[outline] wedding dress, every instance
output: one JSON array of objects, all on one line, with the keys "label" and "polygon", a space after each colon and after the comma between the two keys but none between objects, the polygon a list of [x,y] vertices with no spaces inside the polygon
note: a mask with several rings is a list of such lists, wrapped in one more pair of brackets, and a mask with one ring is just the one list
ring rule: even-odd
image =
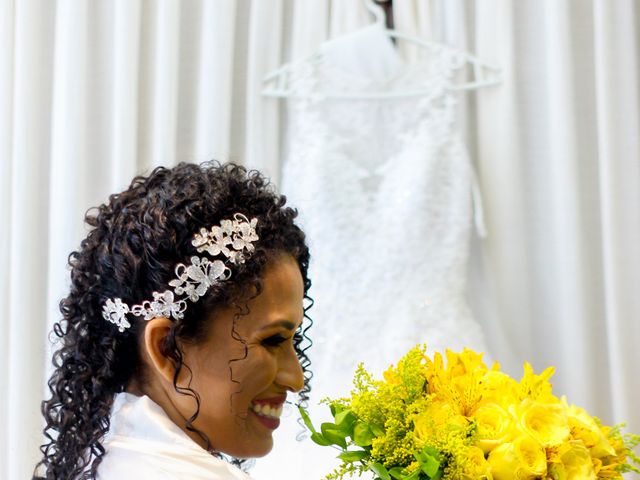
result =
[{"label": "wedding dress", "polygon": [[103,443],[107,452],[98,468],[97,480],[139,480],[144,479],[167,480],[250,480],[247,475],[229,463],[214,457],[197,444],[169,419],[160,406],[146,396],[138,397],[128,393],[118,393],[112,407],[110,429]]},{"label": "wedding dress", "polygon": [[[348,395],[354,371],[359,362],[378,375],[417,343],[426,343],[429,352],[467,347],[486,352],[482,330],[469,311],[465,297],[468,250],[474,223],[474,172],[456,125],[456,93],[448,89],[459,65],[454,54],[446,50],[405,66],[386,36],[374,28],[368,28],[322,45],[322,60],[298,69],[291,82],[300,95],[288,100],[288,137],[281,189],[290,204],[300,210],[300,224],[306,233],[311,253],[310,275],[315,303],[309,313],[313,319],[311,356],[313,375],[310,415],[317,422],[329,418],[327,406],[313,406],[322,398]],[[275,478],[318,480],[331,471],[336,451],[294,438],[301,428],[291,419],[276,433],[274,452],[258,462],[251,474],[258,480]],[[323,98],[322,91],[358,92],[403,91],[427,88],[432,94],[416,98],[345,100]]]}]

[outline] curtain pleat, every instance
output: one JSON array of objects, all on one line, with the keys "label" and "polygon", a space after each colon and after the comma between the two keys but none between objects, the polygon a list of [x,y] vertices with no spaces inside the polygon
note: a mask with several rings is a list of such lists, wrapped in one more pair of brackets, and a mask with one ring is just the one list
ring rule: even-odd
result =
[{"label": "curtain pleat", "polygon": [[178,107],[181,76],[180,68],[180,26],[181,6],[180,2],[158,2],[148,1],[144,3],[142,44],[141,53],[141,76],[139,88],[140,111],[138,128],[140,137],[139,158],[139,171],[148,171],[155,166],[161,165],[170,166],[176,163],[178,132]]},{"label": "curtain pleat", "polygon": [[607,355],[610,368],[608,377],[612,393],[613,413],[617,420],[627,419],[636,432],[640,430],[640,413],[637,408],[638,387],[636,367],[640,364],[640,350],[637,343],[640,338],[640,324],[637,320],[640,309],[640,297],[637,292],[640,281],[640,218],[637,211],[640,204],[640,143],[639,93],[638,36],[638,3],[631,1],[608,2],[596,0],[594,4],[594,42],[595,46],[599,168],[600,174],[601,207],[605,289],[605,302],[608,343]]},{"label": "curtain pleat", "polygon": [[269,2],[252,2],[249,20],[249,35],[247,57],[246,98],[245,156],[244,163],[251,168],[258,168],[275,181],[279,180],[280,170],[279,109],[279,101],[265,99],[261,96],[262,80],[265,75],[279,67],[284,61],[282,54],[282,39],[285,35],[283,21],[283,0],[273,0]]},{"label": "curtain pleat", "polygon": [[193,155],[198,159],[228,159],[231,153],[231,128],[233,89],[234,80],[233,75],[234,45],[236,6],[236,0],[227,0],[216,2],[205,2],[202,6],[199,29],[196,85],[195,122],[193,129],[195,133]]},{"label": "curtain pleat", "polygon": [[[109,38],[104,44],[113,50],[105,52],[111,67],[106,73],[109,80],[109,105],[104,105],[111,116],[110,155],[109,162],[112,166],[113,183],[111,187],[120,188],[138,171],[138,114],[139,72],[141,13],[141,2],[137,0],[118,0],[112,3],[111,26],[108,30]],[[163,91],[159,94],[169,99],[168,92]],[[175,116],[175,112],[168,110],[167,115]],[[169,38],[168,42],[174,43],[177,38]],[[162,134],[172,138],[163,130]]]},{"label": "curtain pleat", "polygon": [[[472,267],[469,289],[470,300],[487,331],[487,339],[493,357],[499,359],[510,374],[517,374],[518,352],[531,358],[530,340],[534,327],[516,320],[530,310],[529,297],[529,276],[521,273],[530,271],[527,255],[527,237],[525,211],[526,196],[521,188],[525,177],[524,162],[515,160],[522,158],[522,125],[518,118],[523,76],[518,69],[521,65],[516,61],[518,41],[514,24],[517,20],[516,4],[499,0],[476,2],[476,51],[478,56],[493,64],[500,66],[502,82],[499,87],[483,90],[476,96],[477,110],[475,123],[477,131],[477,150],[470,155],[477,161],[479,179],[483,195],[489,238],[481,243],[474,239],[476,255],[471,258]],[[498,129],[495,123],[497,118],[502,119]]]},{"label": "curtain pleat", "polygon": [[2,413],[2,443],[0,449],[7,454],[0,475],[4,478],[24,478],[31,472],[41,439],[40,401],[42,397],[45,365],[46,311],[44,299],[48,281],[46,273],[49,216],[46,205],[49,191],[48,175],[50,167],[48,162],[51,143],[51,96],[55,9],[52,4],[31,0],[14,2],[13,47],[11,114],[11,147],[3,161],[10,163],[9,216],[11,223],[2,228],[8,231],[9,252],[7,289],[0,292],[0,301],[5,307],[2,330],[8,346],[3,381],[3,393],[6,409]]},{"label": "curtain pleat", "polygon": [[329,22],[330,4],[329,0],[321,0],[313,2],[294,2],[293,7],[292,36],[290,48],[292,50],[290,55],[292,60],[300,60],[309,56],[316,52],[319,45],[329,38]]},{"label": "curtain pleat", "polygon": [[[0,50],[0,221],[5,228],[0,228],[0,313],[1,317],[0,324],[3,328],[5,334],[0,334],[0,373],[4,379],[8,379],[10,350],[9,329],[12,323],[9,319],[9,290],[11,283],[10,261],[11,255],[11,229],[6,227],[12,225],[11,205],[12,191],[11,187],[13,160],[12,156],[13,144],[13,125],[14,57],[15,53],[14,34],[14,15],[15,7],[13,1],[0,2],[0,44],[7,47]],[[11,387],[5,380],[0,388],[0,422],[5,425],[9,410],[9,394]],[[9,459],[9,453],[6,443],[8,435],[0,433],[0,465],[8,465]],[[8,468],[4,466],[4,471],[0,469],[0,475],[7,472]]]}]

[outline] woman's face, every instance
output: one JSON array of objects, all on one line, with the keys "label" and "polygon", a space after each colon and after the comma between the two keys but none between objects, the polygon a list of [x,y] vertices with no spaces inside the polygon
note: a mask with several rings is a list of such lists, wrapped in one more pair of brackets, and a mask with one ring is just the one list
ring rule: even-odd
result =
[{"label": "woman's face", "polygon": [[[279,418],[287,393],[301,390],[304,382],[303,373],[293,346],[293,336],[303,320],[303,281],[298,264],[290,255],[283,255],[267,266],[263,278],[263,292],[248,303],[249,313],[233,319],[237,311],[231,308],[218,313],[211,319],[212,325],[205,343],[183,347],[185,362],[193,372],[191,386],[201,397],[200,411],[193,425],[208,436],[215,450],[240,458],[257,457],[267,454],[273,446],[272,432],[279,426]],[[185,419],[194,413],[194,400],[174,392],[172,401]],[[186,385],[188,377],[181,376],[179,384]]]}]

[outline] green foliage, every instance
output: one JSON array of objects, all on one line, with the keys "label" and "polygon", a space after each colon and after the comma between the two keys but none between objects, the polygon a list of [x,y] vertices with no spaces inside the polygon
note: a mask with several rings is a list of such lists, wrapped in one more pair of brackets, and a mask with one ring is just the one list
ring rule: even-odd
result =
[{"label": "green foliage", "polygon": [[307,428],[312,432],[311,439],[318,444],[325,446],[330,445],[339,450],[338,458],[344,463],[326,479],[340,480],[372,471],[378,480],[436,480],[442,478],[441,456],[434,448],[417,448],[413,434],[412,414],[424,407],[426,400],[424,393],[426,381],[423,372],[424,349],[415,348],[394,368],[389,371],[387,381],[375,381],[361,364],[356,371],[353,390],[350,399],[323,400],[329,407],[334,421],[321,424],[319,432],[315,429],[306,411],[301,409],[300,413]]}]

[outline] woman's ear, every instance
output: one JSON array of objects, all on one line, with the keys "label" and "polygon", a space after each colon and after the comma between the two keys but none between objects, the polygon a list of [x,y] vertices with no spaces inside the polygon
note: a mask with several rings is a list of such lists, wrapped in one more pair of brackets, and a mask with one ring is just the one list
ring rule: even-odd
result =
[{"label": "woman's ear", "polygon": [[165,317],[157,317],[146,322],[144,333],[144,343],[146,352],[147,362],[154,374],[158,375],[168,383],[173,383],[173,379],[175,371],[175,365],[173,359],[165,355],[164,348],[165,340],[174,322]]}]

